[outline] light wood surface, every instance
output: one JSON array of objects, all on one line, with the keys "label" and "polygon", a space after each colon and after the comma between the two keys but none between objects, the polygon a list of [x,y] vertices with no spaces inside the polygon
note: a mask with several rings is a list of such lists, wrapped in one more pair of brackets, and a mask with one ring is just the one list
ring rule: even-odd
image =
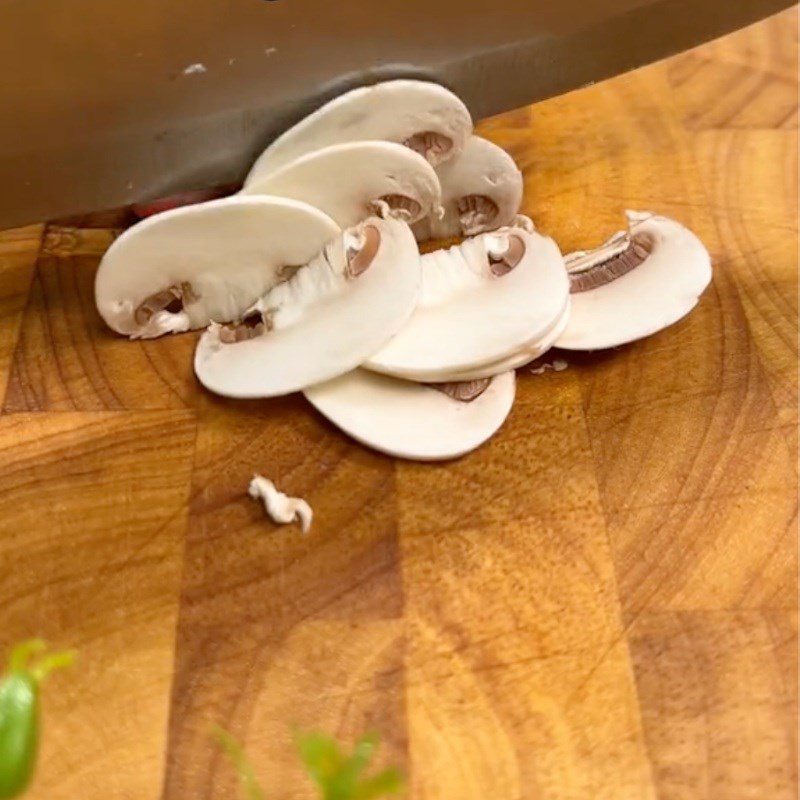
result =
[{"label": "light wood surface", "polygon": [[[405,768],[413,800],[788,800],[796,796],[797,90],[797,12],[793,11],[672,60],[481,124],[479,131],[508,149],[526,174],[526,211],[567,250],[595,245],[620,226],[625,208],[656,210],[680,219],[707,241],[715,267],[714,283],[690,318],[649,340],[605,354],[566,357],[566,372],[520,376],[517,404],[501,433],[478,453],[446,466],[400,463],[367,451],[340,435],[297,396],[272,402],[229,402],[201,393],[190,372],[194,335],[133,344],[110,335],[93,310],[92,283],[97,261],[114,236],[106,217],[0,233],[0,646],[37,634],[81,650],[80,667],[54,677],[47,688],[43,758],[31,800],[233,800],[236,778],[207,735],[211,722],[225,725],[244,741],[275,799],[313,798],[292,754],[292,726],[325,730],[346,739],[375,728],[384,739],[383,758]],[[309,501],[317,514],[311,535],[273,526],[244,492],[254,470]]]}]

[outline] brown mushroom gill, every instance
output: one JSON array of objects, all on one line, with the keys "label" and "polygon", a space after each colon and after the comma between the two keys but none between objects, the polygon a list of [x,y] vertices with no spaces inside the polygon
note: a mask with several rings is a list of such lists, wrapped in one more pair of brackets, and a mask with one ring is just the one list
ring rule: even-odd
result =
[{"label": "brown mushroom gill", "polygon": [[452,399],[461,402],[470,402],[481,396],[486,390],[491,382],[492,378],[485,378],[475,380],[459,382],[449,382],[426,384],[436,390],[443,393]]},{"label": "brown mushroom gill", "polygon": [[424,157],[433,165],[439,164],[447,158],[453,147],[453,140],[442,134],[432,131],[425,131],[414,134],[402,143]]},{"label": "brown mushroom gill", "polygon": [[[643,237],[633,237],[621,251],[618,244],[601,248],[577,259],[571,264],[567,263],[570,285],[570,294],[576,294],[592,290],[608,284],[630,272],[644,262],[652,252],[652,243]],[[609,256],[603,260],[602,255],[605,249],[612,251]]]},{"label": "brown mushroom gill", "polygon": [[499,208],[493,200],[485,195],[473,194],[458,198],[457,207],[461,227],[464,235],[472,235],[490,227],[499,214]]},{"label": "brown mushroom gill", "polygon": [[300,264],[292,265],[286,264],[279,268],[277,275],[278,282],[285,282],[291,279],[304,265]]},{"label": "brown mushroom gill", "polygon": [[385,203],[393,217],[400,219],[410,224],[418,220],[422,215],[423,210],[421,204],[416,200],[403,194],[388,194],[382,196],[377,200],[370,204],[373,213],[377,212],[381,203]]},{"label": "brown mushroom gill", "polygon": [[518,236],[512,234],[508,236],[508,246],[505,252],[500,256],[489,253],[489,264],[491,273],[496,277],[501,277],[507,274],[517,266],[522,259],[525,253],[525,242]]},{"label": "brown mushroom gill", "polygon": [[380,246],[381,238],[380,231],[373,225],[365,225],[361,234],[363,241],[358,248],[348,248],[346,253],[347,269],[347,275],[351,278],[355,278],[362,274],[371,264],[375,257]]},{"label": "brown mushroom gill", "polygon": [[271,329],[271,323],[268,316],[256,311],[245,316],[239,323],[235,324],[225,325],[220,328],[219,336],[221,343],[230,344],[245,341],[256,338]]},{"label": "brown mushroom gill", "polygon": [[140,325],[146,325],[156,313],[163,311],[173,314],[181,313],[185,303],[193,302],[198,299],[188,281],[171,287],[147,297],[136,309],[134,313],[134,321]]}]

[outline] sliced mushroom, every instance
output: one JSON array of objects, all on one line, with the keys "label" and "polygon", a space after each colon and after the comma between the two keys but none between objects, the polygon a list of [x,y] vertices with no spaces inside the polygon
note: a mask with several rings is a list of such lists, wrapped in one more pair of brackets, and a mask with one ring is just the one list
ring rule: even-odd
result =
[{"label": "sliced mushroom", "polygon": [[122,234],[105,253],[96,275],[95,298],[100,315],[113,330],[134,338],[147,338],[203,327],[214,321],[228,321],[239,317],[255,300],[284,278],[286,268],[309,262],[341,230],[326,214],[304,203],[282,198],[236,196],[166,211],[142,221]]},{"label": "sliced mushroom", "polygon": [[512,355],[501,360],[460,372],[451,373],[450,380],[455,381],[473,381],[501,374],[506,371],[519,368],[541,357],[555,345],[555,343],[565,330],[568,323],[570,311],[570,303],[568,298],[562,313],[554,322],[550,330],[530,343],[522,346]]},{"label": "sliced mushroom", "polygon": [[421,256],[422,292],[417,308],[406,326],[384,347],[365,362],[367,368],[397,377],[428,382],[485,375],[483,368],[515,355],[523,348],[532,347],[550,333],[568,303],[568,283],[559,249],[551,239],[516,227],[503,229],[467,240],[459,246]]},{"label": "sliced mushroom", "polygon": [[256,302],[237,326],[212,325],[200,339],[195,356],[195,371],[202,384],[212,391],[225,396],[245,398],[283,395],[335,377],[353,369],[388,341],[406,323],[415,306],[420,284],[420,266],[416,243],[407,224],[398,220],[371,218],[344,233],[312,261]]},{"label": "sliced mushroom", "polygon": [[358,88],[331,100],[273,141],[256,161],[246,180],[247,184],[270,173],[308,153],[330,145],[353,141],[382,140],[404,144],[422,155],[435,166],[460,152],[472,131],[472,122],[469,112],[461,100],[442,86],[431,82],[401,79]]},{"label": "sliced mushroom", "polygon": [[452,387],[448,389],[400,380],[359,369],[328,382],[308,388],[304,393],[313,406],[335,425],[360,443],[389,455],[422,461],[443,460],[458,457],[473,450],[486,441],[500,428],[511,410],[515,393],[515,374],[509,371],[486,382],[487,386]]},{"label": "sliced mushroom", "polygon": [[358,141],[330,146],[304,155],[274,172],[255,177],[242,189],[244,193],[289,197],[306,202],[325,212],[342,227],[349,227],[382,210],[410,224],[440,210],[440,184],[433,168],[422,156],[399,144],[382,141]]},{"label": "sliced mushroom", "polygon": [[460,235],[469,236],[512,224],[521,204],[523,191],[522,175],[511,157],[496,144],[477,136],[471,136],[461,154],[436,167],[442,189],[443,216],[430,215],[415,226],[414,231],[418,240],[437,239]]},{"label": "sliced mushroom", "polygon": [[575,350],[593,350],[613,347],[634,341],[655,333],[678,321],[691,311],[711,279],[710,257],[705,247],[693,233],[675,221],[649,213],[627,212],[629,230],[617,234],[596,250],[570,254],[565,260],[571,286],[571,314],[567,327],[556,343],[557,347]]}]

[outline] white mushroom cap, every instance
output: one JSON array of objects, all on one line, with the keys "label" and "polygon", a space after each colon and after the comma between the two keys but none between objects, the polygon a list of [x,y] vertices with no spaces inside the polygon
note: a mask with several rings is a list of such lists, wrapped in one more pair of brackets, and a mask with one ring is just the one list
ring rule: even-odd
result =
[{"label": "white mushroom cap", "polygon": [[457,154],[472,131],[472,120],[466,107],[458,97],[440,85],[424,81],[401,79],[355,89],[328,102],[273,141],[256,161],[246,180],[246,184],[271,172],[309,152],[331,145],[350,141],[382,140],[405,144],[422,153],[430,163],[435,165]]},{"label": "white mushroom cap", "polygon": [[523,178],[512,158],[501,148],[489,141],[472,135],[459,155],[439,165],[436,170],[441,184],[444,216],[432,215],[418,223],[414,230],[418,240],[464,235],[469,236],[512,224],[522,202]]},{"label": "white mushroom cap", "polygon": [[567,326],[570,313],[570,303],[568,298],[563,312],[556,320],[549,331],[542,336],[523,346],[511,356],[481,366],[450,374],[448,379],[452,381],[472,381],[501,374],[506,371],[519,368],[542,356],[552,348]]},{"label": "white mushroom cap", "polygon": [[427,461],[455,458],[473,450],[486,441],[500,428],[511,410],[515,393],[515,374],[507,372],[492,379],[482,393],[467,402],[455,399],[439,389],[421,384],[398,380],[359,369],[328,382],[311,387],[304,392],[309,401],[334,424],[360,443],[392,456]]},{"label": "white mushroom cap", "polygon": [[416,303],[420,282],[419,254],[409,226],[399,220],[370,218],[342,235],[289,280],[275,287],[249,310],[237,329],[213,325],[200,339],[195,356],[195,372],[202,384],[212,391],[225,396],[244,398],[277,396],[299,390],[350,371],[387,342],[406,322]]},{"label": "white mushroom cap", "polygon": [[629,230],[614,237],[595,251],[574,253],[564,259],[570,275],[572,309],[568,325],[556,344],[560,349],[591,350],[615,347],[653,334],[683,318],[697,303],[712,277],[709,254],[698,238],[689,230],[675,221],[648,213],[628,212]]},{"label": "white mushroom cap", "polygon": [[282,278],[281,269],[307,263],[341,230],[326,214],[304,203],[282,198],[236,196],[170,210],[150,217],[125,231],[104,254],[95,279],[95,295],[98,311],[112,329],[127,336],[147,338],[207,326],[211,320],[226,322],[237,317]]},{"label": "white mushroom cap", "polygon": [[242,193],[288,197],[309,203],[327,214],[343,228],[351,226],[376,213],[384,203],[392,215],[411,223],[439,211],[441,199],[439,182],[434,168],[420,155],[400,144],[383,141],[359,141],[329,146],[306,154],[273,172],[256,176],[243,187]]},{"label": "white mushroom cap", "polygon": [[366,368],[410,380],[440,381],[507,358],[547,335],[558,318],[564,313],[569,287],[560,252],[552,239],[517,228],[504,228],[494,233],[481,235],[449,249],[436,251],[421,257],[422,291],[417,308],[406,326],[384,347],[365,362]]}]

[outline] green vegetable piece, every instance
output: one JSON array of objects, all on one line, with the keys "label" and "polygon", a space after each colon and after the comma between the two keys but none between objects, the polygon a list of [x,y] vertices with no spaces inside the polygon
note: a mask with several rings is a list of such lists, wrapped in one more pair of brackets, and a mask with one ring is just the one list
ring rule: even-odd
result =
[{"label": "green vegetable piece", "polygon": [[[376,734],[366,734],[356,744],[351,756],[345,755],[334,738],[319,733],[297,734],[296,743],[301,757],[310,776],[320,788],[322,800],[374,800],[402,791],[404,787],[403,775],[395,768],[389,768],[369,777],[361,777],[373,758],[379,740]],[[238,772],[247,800],[267,800],[264,792],[257,780],[255,773],[240,744],[226,731],[218,726],[214,726],[212,733]]]},{"label": "green vegetable piece", "polygon": [[404,783],[401,773],[395,768],[390,768],[370,777],[361,777],[373,758],[379,740],[376,734],[366,734],[356,744],[352,755],[346,756],[333,738],[317,733],[309,733],[296,736],[298,750],[309,774],[321,790],[323,800],[372,800],[402,791]]},{"label": "green vegetable piece", "polygon": [[245,792],[246,800],[266,800],[266,796],[257,779],[254,770],[241,746],[230,733],[218,726],[214,726],[212,730],[213,735],[231,761],[238,774]]},{"label": "green vegetable piece", "polygon": [[39,688],[42,681],[53,671],[70,665],[74,660],[74,652],[68,651],[45,655],[32,667],[29,663],[32,657],[43,653],[46,649],[45,641],[37,639],[21,642],[11,652],[7,673],[0,682],[0,800],[8,800],[19,796],[30,784],[35,767],[39,741],[39,719],[40,715]]},{"label": "green vegetable piece", "polygon": [[398,794],[404,790],[404,779],[402,773],[396,768],[390,767],[370,778],[365,779],[358,787],[353,797],[353,800],[371,800],[393,794]]}]

